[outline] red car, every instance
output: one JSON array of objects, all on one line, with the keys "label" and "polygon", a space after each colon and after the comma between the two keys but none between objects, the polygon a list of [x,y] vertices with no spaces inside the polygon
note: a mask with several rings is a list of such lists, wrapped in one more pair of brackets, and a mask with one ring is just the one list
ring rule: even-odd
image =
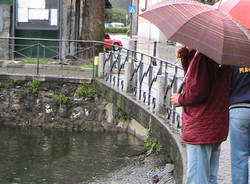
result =
[{"label": "red car", "polygon": [[120,47],[122,48],[123,46],[121,41],[119,40],[111,39],[110,35],[109,34],[105,34],[105,41],[104,39],[105,43],[106,43],[111,44],[111,45],[107,45],[105,44],[105,48],[106,50],[110,50],[112,49],[112,44],[113,45],[113,50],[117,51],[119,48]]}]

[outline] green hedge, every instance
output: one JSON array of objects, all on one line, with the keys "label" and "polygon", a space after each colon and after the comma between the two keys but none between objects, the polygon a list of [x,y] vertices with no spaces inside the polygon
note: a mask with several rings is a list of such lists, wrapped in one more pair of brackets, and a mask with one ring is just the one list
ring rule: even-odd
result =
[{"label": "green hedge", "polygon": [[126,27],[122,28],[118,28],[108,27],[106,28],[105,29],[106,33],[127,33],[129,30],[130,29]]},{"label": "green hedge", "polygon": [[0,0],[0,4],[12,4],[12,0]]}]

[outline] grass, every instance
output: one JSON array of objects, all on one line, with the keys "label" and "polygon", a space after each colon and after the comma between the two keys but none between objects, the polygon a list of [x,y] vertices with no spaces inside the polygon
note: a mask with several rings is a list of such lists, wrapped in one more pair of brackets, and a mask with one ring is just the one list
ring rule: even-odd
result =
[{"label": "grass", "polygon": [[[37,64],[37,60],[24,60],[24,63],[27,64]],[[39,61],[39,64],[47,64],[47,62],[45,61]]]},{"label": "grass", "polygon": [[91,64],[85,64],[81,67],[86,68],[93,68],[93,65]]}]

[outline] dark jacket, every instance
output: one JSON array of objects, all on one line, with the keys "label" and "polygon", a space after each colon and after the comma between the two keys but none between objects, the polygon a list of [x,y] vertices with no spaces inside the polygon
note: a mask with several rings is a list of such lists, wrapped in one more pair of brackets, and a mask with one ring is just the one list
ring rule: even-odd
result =
[{"label": "dark jacket", "polygon": [[[184,92],[180,95],[179,99],[179,103],[183,106],[183,112],[182,116],[183,124],[183,135],[182,135],[184,142],[191,144],[203,144],[216,143],[224,141],[227,139],[229,126],[229,98],[231,79],[231,67],[227,66],[220,66],[212,60],[204,55],[199,53],[199,54],[195,56],[190,64],[190,69],[186,81],[184,88]],[[182,59],[182,63],[185,71],[188,69],[186,63],[190,61],[190,59]]]},{"label": "dark jacket", "polygon": [[242,103],[246,103],[250,104],[250,67],[239,67],[235,66],[233,67],[232,76],[232,85],[230,101],[230,105],[238,104]]}]

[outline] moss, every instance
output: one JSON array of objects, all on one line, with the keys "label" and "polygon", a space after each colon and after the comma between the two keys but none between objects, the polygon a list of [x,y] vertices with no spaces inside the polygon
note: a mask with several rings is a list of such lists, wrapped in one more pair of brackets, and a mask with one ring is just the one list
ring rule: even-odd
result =
[{"label": "moss", "polygon": [[119,100],[118,99],[116,104],[119,109],[121,106],[121,101]]},{"label": "moss", "polygon": [[109,92],[108,97],[109,101],[112,102],[113,102],[113,96],[112,92]]}]

